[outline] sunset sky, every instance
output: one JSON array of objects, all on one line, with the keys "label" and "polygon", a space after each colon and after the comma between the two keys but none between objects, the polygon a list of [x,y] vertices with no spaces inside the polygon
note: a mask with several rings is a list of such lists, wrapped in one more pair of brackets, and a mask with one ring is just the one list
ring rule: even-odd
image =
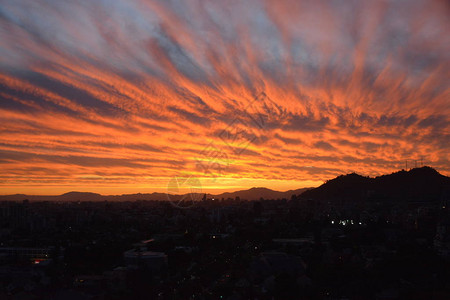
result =
[{"label": "sunset sky", "polygon": [[368,176],[376,176],[405,168],[405,160],[414,167],[414,160],[433,167],[443,174],[450,176],[450,5],[448,1],[427,0],[351,1],[347,0],[275,1],[250,1],[56,0],[0,0],[0,194],[58,194],[75,190],[108,194],[164,192],[173,177],[184,176],[198,179],[203,190],[213,192],[263,187],[282,191],[318,185],[338,175],[353,172]]}]

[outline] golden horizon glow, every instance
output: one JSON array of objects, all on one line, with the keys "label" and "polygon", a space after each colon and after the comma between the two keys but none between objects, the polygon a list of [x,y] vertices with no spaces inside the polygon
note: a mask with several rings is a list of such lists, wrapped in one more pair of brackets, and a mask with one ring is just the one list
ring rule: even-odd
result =
[{"label": "golden horizon glow", "polygon": [[429,165],[445,175],[450,175],[450,86],[450,37],[447,32],[450,25],[448,2],[435,0],[342,2],[318,1],[223,1],[219,2],[189,1],[178,3],[170,1],[34,1],[16,0],[0,6],[0,194],[29,194],[52,195],[75,190],[109,194],[164,192],[171,178],[185,174],[201,179],[203,190],[231,191],[261,186],[280,191],[315,186],[338,175],[354,172],[367,176],[386,174],[405,168],[405,162]]},{"label": "golden horizon glow", "polygon": [[[17,193],[17,187],[4,187],[0,188],[0,195],[24,194],[28,195],[45,196],[59,195],[70,192],[90,192],[105,195],[116,195],[142,193],[155,193],[183,194],[192,192],[189,186],[180,188],[180,191],[175,193],[168,191],[167,178],[163,181],[165,185],[143,185],[137,186],[133,184],[114,187],[107,185],[87,185],[80,186],[74,185],[67,186],[58,184],[53,186],[46,185],[45,187],[40,185],[34,186],[20,186],[20,193]],[[309,188],[316,187],[323,183],[322,181],[303,181],[299,182],[293,181],[260,180],[258,181],[252,180],[251,183],[245,183],[241,185],[229,185],[221,183],[218,185],[210,185],[211,178],[199,178],[201,185],[200,193],[219,194],[227,192],[233,192],[253,188],[258,188],[263,187],[282,192],[304,188]],[[233,181],[233,184],[239,183],[239,181]],[[250,186],[252,183],[257,185]]]}]

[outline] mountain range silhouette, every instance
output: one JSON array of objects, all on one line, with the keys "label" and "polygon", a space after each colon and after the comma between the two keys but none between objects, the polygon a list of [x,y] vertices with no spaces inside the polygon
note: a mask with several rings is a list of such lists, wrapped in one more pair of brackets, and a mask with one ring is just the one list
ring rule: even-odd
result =
[{"label": "mountain range silhouette", "polygon": [[[326,182],[317,188],[304,188],[282,192],[262,187],[255,187],[250,189],[218,194],[207,194],[207,198],[225,199],[238,197],[243,200],[276,199],[291,199],[294,194],[297,200],[304,200],[331,201],[335,200],[358,201],[362,198],[377,201],[388,201],[401,200],[425,202],[433,202],[442,201],[442,197],[447,197],[450,193],[450,178],[441,174],[431,167],[415,168],[408,171],[403,170],[391,174],[374,177],[366,177],[353,173],[339,176]],[[148,200],[164,201],[169,199],[167,193],[145,193],[114,195],[102,195],[97,193],[72,191],[61,195],[31,195],[17,194],[0,196],[0,201],[21,201],[27,199],[31,201],[125,201]],[[186,198],[185,195],[169,195],[171,200]]]}]

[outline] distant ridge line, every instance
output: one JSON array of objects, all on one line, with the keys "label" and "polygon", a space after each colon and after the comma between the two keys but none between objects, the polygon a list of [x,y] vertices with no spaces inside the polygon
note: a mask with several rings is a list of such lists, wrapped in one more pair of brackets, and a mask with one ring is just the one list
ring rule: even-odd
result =
[{"label": "distant ridge line", "polygon": [[[206,194],[207,198],[225,199],[238,197],[242,200],[279,199],[285,199],[290,200],[293,195],[300,196],[299,198],[324,199],[328,197],[332,198],[341,193],[347,189],[359,189],[360,193],[369,190],[379,190],[381,194],[387,194],[391,196],[400,193],[411,195],[421,195],[426,192],[430,195],[433,194],[432,188],[441,189],[441,186],[450,186],[450,177],[441,174],[434,169],[428,166],[424,166],[419,168],[414,168],[407,171],[402,170],[388,174],[372,177],[364,176],[354,173],[344,175],[340,175],[315,188],[304,188],[282,192],[273,190],[263,187],[254,187],[249,189],[232,192],[226,192],[219,194]],[[0,195],[0,201],[22,201],[27,199],[31,201],[65,201],[69,202],[76,201],[137,201],[141,200],[160,201],[168,201],[168,193],[157,193],[159,192],[115,195],[103,195],[92,192],[82,192],[72,191],[59,195],[27,195],[23,194],[5,195]],[[170,200],[185,198],[185,195],[170,195]]]}]

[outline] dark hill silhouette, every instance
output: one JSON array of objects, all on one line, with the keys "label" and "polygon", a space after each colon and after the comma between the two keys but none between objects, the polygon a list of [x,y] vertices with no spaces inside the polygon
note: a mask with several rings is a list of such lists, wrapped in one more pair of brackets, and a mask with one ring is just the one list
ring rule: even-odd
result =
[{"label": "dark hill silhouette", "polygon": [[102,195],[96,193],[86,192],[79,192],[73,191],[60,195],[58,198],[62,199],[60,200],[73,201],[81,201],[84,199],[91,199],[92,201],[101,200]]},{"label": "dark hill silhouette", "polygon": [[342,175],[328,181],[319,187],[307,191],[300,195],[300,199],[307,199],[323,201],[334,201],[345,200],[345,202],[352,201],[366,200],[385,201],[404,200],[410,202],[436,202],[440,201],[444,190],[450,188],[450,178],[446,176],[442,175],[431,167],[422,167],[406,171],[402,170],[388,175],[384,175],[373,178],[362,176],[354,173],[346,175]]},{"label": "dark hill silhouette", "polygon": [[[129,201],[144,200],[167,201],[169,198],[166,193],[143,193],[114,195],[103,195],[95,193],[85,192],[79,192],[73,191],[60,195],[53,195],[49,196],[41,195],[26,195],[22,194],[8,195],[0,195],[0,201],[21,201],[27,199],[31,201]],[[243,200],[259,200],[260,198],[269,199],[280,199],[284,198],[289,199],[294,194],[299,195],[310,188],[305,188],[283,192],[273,190],[265,188],[250,188],[252,189],[224,193],[216,195],[208,194],[208,198],[215,198],[219,199],[224,198],[234,198],[238,197]],[[170,200],[177,201],[181,199],[191,199],[191,196],[181,195],[170,195]],[[196,199],[202,199],[203,193],[193,197]]]},{"label": "dark hill silhouette", "polygon": [[[250,189],[233,192],[228,192],[213,196],[219,198],[234,198],[239,197],[240,199],[251,200],[259,200],[260,198],[269,199],[284,199],[282,198],[290,199],[292,195],[299,195],[311,188],[303,188],[294,190],[290,190],[285,192],[275,191],[267,188],[259,187],[255,187]],[[214,195],[208,195],[209,198]]]},{"label": "dark hill silhouette", "polygon": [[[207,194],[208,198],[234,198],[238,197],[243,200],[276,199],[291,199],[291,195],[297,195],[298,202],[307,199],[322,201],[342,201],[346,203],[354,201],[366,200],[381,201],[395,201],[399,200],[413,202],[440,202],[445,190],[450,190],[450,178],[441,174],[430,167],[414,168],[408,172],[404,170],[387,175],[378,176],[374,178],[361,176],[355,173],[339,176],[316,188],[306,188],[282,192],[260,187],[252,189],[223,193],[217,195]],[[120,201],[151,200],[163,201],[168,200],[168,195],[164,193],[142,193],[104,196],[96,193],[76,192],[70,192],[57,196],[42,196],[17,194],[0,196],[0,200],[15,201],[21,201],[27,199],[34,201]],[[181,198],[190,199],[184,195],[173,195],[169,199],[176,201]],[[203,194],[195,198],[200,200]]]}]

